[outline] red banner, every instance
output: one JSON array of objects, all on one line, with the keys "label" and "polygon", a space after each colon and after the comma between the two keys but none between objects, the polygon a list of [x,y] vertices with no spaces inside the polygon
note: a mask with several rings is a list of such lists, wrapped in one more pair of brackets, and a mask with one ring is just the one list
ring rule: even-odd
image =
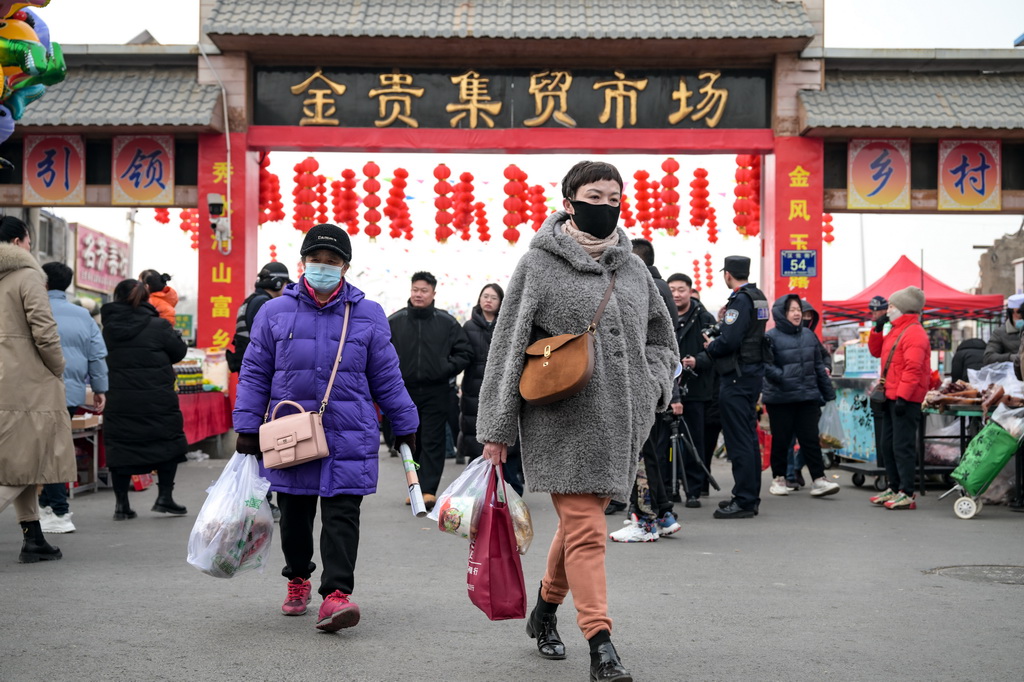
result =
[{"label": "red banner", "polygon": [[165,135],[147,136],[115,136],[112,141],[111,201],[112,205],[137,206],[172,206],[174,202],[174,137]]},{"label": "red banner", "polygon": [[56,206],[63,205],[85,205],[85,147],[81,136],[47,136],[27,135],[24,142],[23,163],[23,204],[30,205]]}]

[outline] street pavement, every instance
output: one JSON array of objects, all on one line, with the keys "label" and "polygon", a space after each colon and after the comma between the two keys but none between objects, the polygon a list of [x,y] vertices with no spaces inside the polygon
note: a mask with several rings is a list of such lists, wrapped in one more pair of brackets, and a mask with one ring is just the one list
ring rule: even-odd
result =
[{"label": "street pavement", "polygon": [[[137,520],[113,522],[114,495],[108,488],[72,500],[76,533],[46,536],[65,553],[62,561],[19,566],[20,535],[12,510],[5,511],[0,536],[0,681],[143,680],[565,681],[587,681],[589,657],[570,600],[559,610],[559,628],[568,648],[567,661],[541,660],[521,621],[490,622],[467,598],[465,579],[468,544],[409,514],[401,464],[382,450],[379,493],[365,499],[354,598],[363,611],[359,626],[332,635],[315,631],[317,573],[309,614],[298,618],[280,615],[286,582],[276,570],[283,562],[276,536],[271,569],[226,580],[205,576],[186,563],[186,541],[208,487],[227,460],[194,461],[180,466],[175,497],[190,509],[187,518],[170,518],[149,511],[156,489],[131,494]],[[760,517],[749,520],[714,520],[711,511],[728,492],[713,493],[698,510],[677,507],[683,530],[652,544],[608,544],[607,566],[614,643],[637,681],[719,680],[1021,680],[1024,667],[1024,586],[961,580],[928,571],[955,565],[1024,565],[1024,515],[990,505],[969,522],[954,517],[951,496],[939,502],[940,487],[931,487],[915,511],[890,511],[869,506],[870,488],[854,488],[845,472],[829,471],[843,487],[834,497],[815,499],[804,490],[783,498],[769,496],[766,471]],[[535,542],[523,561],[531,609],[556,520],[548,497],[526,493],[535,526]],[[725,489],[732,484],[727,463],[715,460],[714,473]],[[462,470],[449,459],[442,487]],[[623,515],[608,517],[609,531],[621,527]]]}]

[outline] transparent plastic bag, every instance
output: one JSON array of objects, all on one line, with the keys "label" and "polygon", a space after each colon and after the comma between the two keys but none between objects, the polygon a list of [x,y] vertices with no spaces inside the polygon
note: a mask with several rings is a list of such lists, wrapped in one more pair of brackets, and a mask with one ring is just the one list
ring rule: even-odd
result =
[{"label": "transparent plastic bag", "polygon": [[270,552],[274,521],[266,496],[270,486],[269,481],[259,475],[259,466],[256,458],[236,452],[226,466],[217,481],[207,490],[208,496],[198,515],[188,541],[188,563],[208,575],[220,578],[230,578],[248,570],[263,571]]},{"label": "transparent plastic bag", "polygon": [[820,444],[822,448],[834,450],[841,449],[844,444],[846,439],[845,432],[842,426],[836,401],[829,401],[822,409],[818,427]]},{"label": "transparent plastic bag", "polygon": [[1024,383],[1017,379],[1012,362],[1008,361],[987,365],[978,370],[968,369],[968,381],[972,386],[980,391],[985,390],[990,385],[994,384],[1002,387],[1007,395],[1018,397],[1024,397]]},{"label": "transparent plastic bag", "polygon": [[[492,465],[481,456],[471,461],[457,479],[450,484],[438,498],[428,517],[437,522],[440,531],[471,540],[475,538],[486,495],[488,481]],[[503,488],[508,500],[503,499],[507,504],[511,514],[519,553],[525,554],[533,539],[532,521],[528,507],[519,495],[508,485]],[[500,487],[497,492],[499,499],[504,498],[503,491]]]},{"label": "transparent plastic bag", "polygon": [[1012,436],[1020,442],[1024,437],[1024,408],[1009,408],[1005,405],[999,404],[993,412],[990,419],[998,424]]}]

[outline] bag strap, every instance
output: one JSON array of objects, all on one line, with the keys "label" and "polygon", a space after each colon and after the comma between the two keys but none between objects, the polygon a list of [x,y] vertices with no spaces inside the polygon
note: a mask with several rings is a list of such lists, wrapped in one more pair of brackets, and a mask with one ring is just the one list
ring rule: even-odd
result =
[{"label": "bag strap", "polygon": [[909,325],[903,329],[897,337],[892,347],[891,348],[884,367],[880,377],[880,384],[884,385],[887,372],[892,360],[894,353],[899,342],[903,335],[912,325]]},{"label": "bag strap", "polygon": [[598,324],[609,301],[613,290],[617,272],[612,271],[610,281],[602,300],[593,319],[588,328],[587,331],[593,333],[596,329]]},{"label": "bag strap", "polygon": [[342,331],[336,359],[332,371],[331,377],[328,384],[319,410],[320,414],[323,414],[329,401],[329,398],[337,372],[342,357],[342,353],[346,340],[349,325],[351,302],[346,302],[345,312]]}]

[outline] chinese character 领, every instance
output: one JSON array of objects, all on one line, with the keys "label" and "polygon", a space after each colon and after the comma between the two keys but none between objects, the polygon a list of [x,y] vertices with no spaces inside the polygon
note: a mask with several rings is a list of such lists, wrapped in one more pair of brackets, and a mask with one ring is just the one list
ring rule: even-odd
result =
[{"label": "chinese character \u9886", "polygon": [[489,78],[481,78],[478,72],[471,70],[459,76],[450,77],[451,83],[459,85],[459,97],[460,103],[451,103],[446,106],[446,111],[450,113],[460,112],[450,120],[450,126],[454,127],[464,118],[469,115],[469,128],[476,128],[478,123],[478,117],[483,119],[489,128],[494,128],[494,120],[490,117],[500,114],[502,103],[492,101],[488,92]]},{"label": "chinese character \u9886", "polygon": [[796,218],[801,218],[808,221],[810,220],[810,216],[808,212],[807,200],[790,200],[790,206],[789,219],[792,220]]},{"label": "chinese character \u9886", "polygon": [[[340,125],[340,120],[331,117],[336,113],[335,97],[343,95],[347,89],[346,85],[333,82],[323,76],[321,68],[303,82],[290,87],[290,91],[295,95],[307,93],[313,96],[303,100],[303,113],[305,117],[300,120],[299,126],[314,125]],[[318,79],[328,85],[328,89],[311,89],[312,84]]]},{"label": "chinese character \u9886", "polygon": [[629,100],[629,125],[636,125],[637,93],[645,89],[648,83],[647,79],[636,80],[632,81],[626,80],[624,72],[615,70],[614,74],[617,80],[596,82],[593,86],[595,90],[606,88],[604,92],[604,108],[599,117],[600,123],[606,123],[610,120],[613,101],[616,109],[616,129],[621,129],[624,124],[624,101]]},{"label": "chinese character \u9886", "polygon": [[803,188],[809,187],[809,182],[810,172],[797,165],[788,175],[790,179],[790,183],[789,187],[794,188],[804,187]]},{"label": "chinese character \u9886", "polygon": [[[728,90],[713,87],[721,74],[717,71],[705,71],[698,75],[698,79],[707,79],[707,83],[697,91],[705,96],[697,105],[691,120],[697,121],[707,117],[705,122],[707,126],[713,128],[717,126],[723,114],[728,98]],[[715,108],[715,113],[709,116],[707,115]]]},{"label": "chinese character \u9886", "polygon": [[[161,159],[164,153],[160,148],[144,155],[141,149],[136,148],[134,155],[126,170],[121,174],[120,179],[128,179],[135,189],[139,189],[144,175],[147,182],[142,188],[146,189],[156,183],[161,189],[167,189],[164,180],[164,165]],[[143,171],[143,161],[146,165]]]},{"label": "chinese character \u9886", "polygon": [[992,166],[988,164],[985,152],[979,152],[980,160],[978,165],[973,168],[969,167],[968,158],[966,155],[961,155],[961,163],[957,166],[949,171],[949,173],[958,177],[953,186],[960,191],[962,196],[965,192],[964,184],[966,179],[974,191],[981,196],[985,196],[986,192],[986,180],[987,172]]},{"label": "chinese character \u9886", "polygon": [[567,94],[572,83],[572,75],[566,71],[544,71],[539,73],[531,74],[528,92],[535,98],[535,117],[523,121],[525,126],[533,127],[542,125],[550,120],[553,116],[555,120],[566,126],[573,127],[577,125],[575,120],[567,114]]},{"label": "chinese character \u9886", "polygon": [[[422,97],[425,88],[412,88],[413,75],[394,73],[391,74],[378,74],[382,88],[369,90],[368,96],[372,98],[377,97],[379,105],[379,115],[383,118],[374,122],[375,127],[386,127],[392,125],[397,119],[416,129],[419,125],[417,120],[411,117],[411,97]],[[384,118],[388,104],[391,104],[391,111],[387,118]]]},{"label": "chinese character \u9886", "polygon": [[809,234],[790,234],[790,243],[794,250],[807,250]]},{"label": "chinese character \u9886", "polygon": [[209,299],[212,306],[211,317],[231,317],[230,305],[232,301],[232,297],[228,296],[213,296]]}]

